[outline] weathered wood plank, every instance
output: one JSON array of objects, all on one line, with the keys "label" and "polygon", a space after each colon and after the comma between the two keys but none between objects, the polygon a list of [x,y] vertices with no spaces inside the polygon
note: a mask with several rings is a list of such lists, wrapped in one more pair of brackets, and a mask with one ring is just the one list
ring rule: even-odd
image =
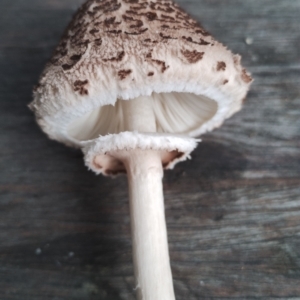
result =
[{"label": "weathered wood plank", "polygon": [[[219,129],[203,137],[203,141],[193,155],[193,160],[179,165],[175,170],[166,172],[164,183],[169,240],[177,300],[198,299],[300,299],[300,84],[300,37],[299,24],[300,0],[253,0],[249,1],[235,0],[180,0],[180,4],[191,13],[218,39],[235,52],[242,54],[244,63],[254,76],[255,80],[244,109]],[[14,0],[1,0],[0,5],[0,239],[0,300],[81,299],[134,299],[134,290],[126,178],[110,179],[95,176],[83,167],[81,153],[48,140],[40,131],[26,105],[31,101],[31,90],[72,14],[82,0]],[[251,46],[244,41],[248,38],[254,39]]]}]

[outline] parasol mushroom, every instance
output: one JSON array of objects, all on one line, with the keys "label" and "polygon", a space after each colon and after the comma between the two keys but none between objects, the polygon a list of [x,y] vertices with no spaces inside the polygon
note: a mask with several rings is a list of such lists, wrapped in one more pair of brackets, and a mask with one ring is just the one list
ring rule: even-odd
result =
[{"label": "parasol mushroom", "polygon": [[46,67],[34,92],[34,100],[30,106],[36,115],[38,123],[49,137],[69,145],[81,148],[84,152],[86,165],[98,174],[113,176],[123,172],[128,174],[134,268],[138,299],[155,300],[175,300],[168,250],[162,187],[163,168],[173,168],[177,162],[185,160],[195,148],[198,141],[194,138],[219,126],[240,109],[249,88],[252,78],[240,64],[240,57],[233,54],[218,42],[176,4],[169,0],[102,0],[90,0],[85,3],[75,15],[50,61]]}]

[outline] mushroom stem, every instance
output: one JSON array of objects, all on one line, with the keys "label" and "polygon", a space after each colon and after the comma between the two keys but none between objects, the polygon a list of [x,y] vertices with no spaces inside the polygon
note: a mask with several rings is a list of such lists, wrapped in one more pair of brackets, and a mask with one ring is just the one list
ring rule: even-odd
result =
[{"label": "mushroom stem", "polygon": [[128,176],[131,222],[131,226],[133,242],[133,256],[137,295],[138,300],[175,300],[170,264],[164,208],[164,204],[162,182],[163,172],[160,154],[154,150],[141,150],[137,149],[126,153],[126,157],[124,160]]},{"label": "mushroom stem", "polygon": [[123,106],[124,120],[125,129],[129,131],[150,132],[156,132],[156,123],[152,105],[153,99],[149,96],[141,96],[132,100],[128,100],[122,101]]},{"label": "mushroom stem", "polygon": [[[128,151],[117,151],[113,154],[123,161],[127,171],[129,186],[129,194],[131,221],[131,225],[133,244],[133,257],[137,296],[138,300],[175,300],[170,264],[164,208],[163,188],[162,186],[163,170],[160,152],[155,150],[146,150],[136,149]],[[136,130],[142,132],[156,132],[156,124],[153,110],[151,97],[142,96],[133,100],[123,102],[126,129],[132,131]]]}]

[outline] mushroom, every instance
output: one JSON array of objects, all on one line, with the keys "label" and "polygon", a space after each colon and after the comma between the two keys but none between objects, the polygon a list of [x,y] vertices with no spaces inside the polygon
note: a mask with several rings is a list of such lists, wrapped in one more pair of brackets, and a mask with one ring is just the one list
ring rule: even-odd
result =
[{"label": "mushroom", "polygon": [[29,107],[35,112],[38,123],[49,137],[69,145],[81,148],[84,152],[86,165],[98,174],[113,176],[123,172],[128,174],[131,222],[133,241],[133,256],[137,295],[138,299],[167,300],[175,299],[173,288],[168,249],[162,186],[163,168],[170,169],[178,162],[189,158],[197,143],[196,137],[217,127],[241,108],[252,79],[240,63],[240,57],[233,54],[218,42],[176,4],[171,1],[150,0],[91,0],[83,4],[73,19],[41,77],[38,85],[34,91],[34,100]]}]

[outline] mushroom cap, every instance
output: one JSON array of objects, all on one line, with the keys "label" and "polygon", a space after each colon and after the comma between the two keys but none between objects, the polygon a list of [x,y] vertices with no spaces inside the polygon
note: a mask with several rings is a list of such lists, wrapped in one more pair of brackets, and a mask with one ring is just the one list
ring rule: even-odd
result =
[{"label": "mushroom cap", "polygon": [[169,0],[90,0],[85,3],[75,15],[60,42],[52,58],[46,67],[34,92],[34,101],[29,105],[35,113],[39,124],[49,137],[73,146],[85,147],[85,141],[109,134],[117,134],[126,130],[122,123],[122,101],[151,95],[158,133],[183,134],[192,137],[198,136],[219,126],[228,118],[240,109],[249,88],[252,78],[240,64],[240,56],[232,54],[227,48],[217,41],[175,3]]}]

